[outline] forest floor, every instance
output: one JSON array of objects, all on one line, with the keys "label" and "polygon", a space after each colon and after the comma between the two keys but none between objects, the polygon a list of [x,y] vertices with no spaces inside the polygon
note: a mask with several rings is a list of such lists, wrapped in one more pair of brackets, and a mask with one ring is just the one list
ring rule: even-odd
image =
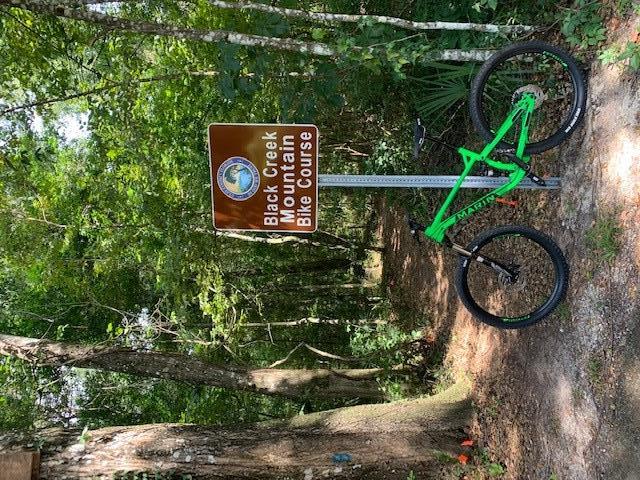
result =
[{"label": "forest floor", "polygon": [[[576,480],[593,479],[640,479],[640,339],[640,76],[617,66],[604,66],[594,61],[588,75],[589,96],[584,124],[563,146],[534,158],[534,171],[562,177],[562,190],[546,192],[516,191],[509,197],[520,201],[516,208],[499,204],[480,213],[457,238],[463,245],[482,229],[503,224],[524,224],[543,230],[553,237],[564,251],[571,269],[570,289],[566,300],[551,317],[532,327],[510,332],[489,327],[472,318],[457,298],[453,282],[457,256],[429,242],[416,243],[404,221],[405,211],[397,197],[380,202],[379,234],[387,250],[383,258],[384,280],[394,304],[430,318],[427,332],[434,345],[446,352],[445,365],[454,377],[471,377],[476,414],[469,434],[481,448],[485,448],[492,460],[505,466],[504,479]],[[629,39],[639,24],[637,17],[610,25],[608,42]],[[442,200],[434,197],[434,205]]]}]

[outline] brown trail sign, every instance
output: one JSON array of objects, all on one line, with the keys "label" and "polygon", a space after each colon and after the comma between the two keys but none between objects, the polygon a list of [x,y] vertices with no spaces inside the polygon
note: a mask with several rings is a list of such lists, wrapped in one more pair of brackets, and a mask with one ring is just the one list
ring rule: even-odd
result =
[{"label": "brown trail sign", "polygon": [[[310,233],[317,229],[318,187],[377,188],[452,188],[458,181],[459,177],[455,175],[366,175],[318,174],[318,129],[313,125],[281,124],[211,124],[209,128],[209,142],[214,228],[221,230],[241,230]],[[508,182],[509,177],[467,176],[460,186],[464,188],[496,188]],[[560,189],[560,178],[547,178],[544,188],[525,178],[517,187],[528,189]]]},{"label": "brown trail sign", "polygon": [[211,124],[209,128],[209,145],[214,227],[220,230],[243,230],[289,232],[313,232],[317,229],[318,171],[318,131],[315,125],[279,124]]}]

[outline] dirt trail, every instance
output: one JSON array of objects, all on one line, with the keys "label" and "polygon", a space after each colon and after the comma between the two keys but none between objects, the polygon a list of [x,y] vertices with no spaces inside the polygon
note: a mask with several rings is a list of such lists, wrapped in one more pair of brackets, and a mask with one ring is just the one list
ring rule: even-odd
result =
[{"label": "dirt trail", "polygon": [[[496,206],[485,216],[486,225],[521,223],[545,230],[556,239],[565,252],[571,268],[571,286],[565,305],[543,323],[520,331],[499,331],[473,320],[456,298],[452,280],[456,258],[434,245],[416,245],[403,222],[403,209],[392,206],[384,207],[379,231],[390,251],[384,257],[385,278],[396,301],[431,317],[433,334],[447,347],[447,362],[458,376],[472,377],[477,414],[473,429],[474,436],[489,450],[494,458],[507,466],[507,479],[618,480],[640,480],[640,75],[622,72],[621,68],[594,65],[590,73],[588,110],[583,127],[551,157],[563,179],[562,191],[556,194],[532,192],[518,193],[524,204],[517,212]],[[619,249],[611,261],[586,239],[594,225],[620,224]],[[636,17],[617,32],[624,39],[639,23]]]}]

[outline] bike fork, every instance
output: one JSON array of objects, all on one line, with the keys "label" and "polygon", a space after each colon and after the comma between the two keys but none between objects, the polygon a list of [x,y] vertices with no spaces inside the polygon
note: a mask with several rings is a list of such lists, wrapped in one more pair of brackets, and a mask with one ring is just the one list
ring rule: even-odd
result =
[{"label": "bike fork", "polygon": [[[506,275],[510,278],[517,279],[517,272],[512,271],[512,269],[489,257],[480,255],[476,253],[466,250],[463,246],[456,243],[447,235],[443,243],[445,246],[450,248],[460,255],[473,260],[493,270],[499,274]],[[408,223],[412,235],[418,242],[420,237],[424,234],[425,226],[409,218]]]},{"label": "bike fork", "polygon": [[489,257],[480,255],[474,252],[468,251],[462,246],[455,243],[450,237],[445,237],[445,245],[453,250],[460,255],[467,258],[475,261],[491,269],[500,275],[507,275],[508,278],[515,279],[517,278],[517,272],[497,261]]}]

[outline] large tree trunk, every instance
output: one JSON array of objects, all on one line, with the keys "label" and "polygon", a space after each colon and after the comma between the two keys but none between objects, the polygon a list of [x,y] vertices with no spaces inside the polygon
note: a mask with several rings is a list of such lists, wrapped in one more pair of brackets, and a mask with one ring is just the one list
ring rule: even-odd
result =
[{"label": "large tree trunk", "polygon": [[63,365],[112,371],[160,378],[185,382],[294,398],[359,398],[373,400],[385,398],[376,381],[376,377],[384,374],[384,369],[255,369],[251,370],[236,366],[212,364],[187,355],[148,351],[137,351],[125,348],[99,347],[63,343],[31,338],[0,334],[0,354],[17,357],[37,364],[59,366]]},{"label": "large tree trunk", "polygon": [[[83,443],[78,442],[78,432],[42,432],[38,435],[43,443],[40,475],[42,479],[134,478],[134,473],[165,474],[164,478],[181,478],[190,474],[195,479],[302,479],[325,478],[376,479],[406,479],[409,471],[413,471],[417,478],[440,478],[439,471],[445,453],[454,456],[460,453],[461,428],[469,421],[471,409],[467,394],[467,385],[459,384],[440,394],[431,397],[385,404],[355,406],[296,417],[290,420],[224,428],[174,424],[162,424],[105,428],[82,435]],[[352,462],[337,464],[332,462],[335,453],[349,453]]]}]

